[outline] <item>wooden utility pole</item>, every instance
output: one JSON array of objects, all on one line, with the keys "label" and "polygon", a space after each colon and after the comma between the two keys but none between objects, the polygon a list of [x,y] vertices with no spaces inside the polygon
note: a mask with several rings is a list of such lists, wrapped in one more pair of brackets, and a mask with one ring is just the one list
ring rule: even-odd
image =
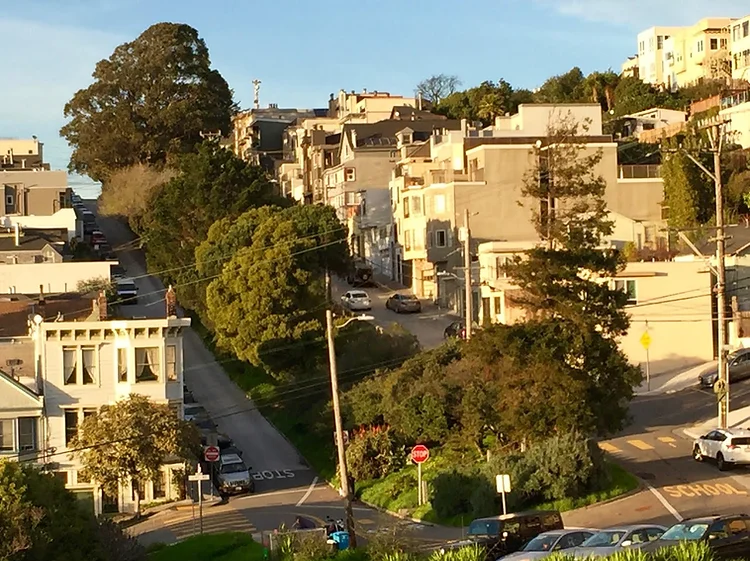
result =
[{"label": "wooden utility pole", "polygon": [[472,333],[473,309],[473,294],[472,285],[471,262],[471,245],[470,218],[469,209],[467,208],[464,214],[464,256],[465,278],[465,308],[466,312],[465,327],[466,340],[470,340]]},{"label": "wooden utility pole", "polygon": [[[334,336],[333,314],[329,304],[326,311],[326,325],[333,408],[335,427],[335,436],[338,455],[339,474],[342,493],[345,499],[346,528],[349,535],[351,548],[357,547],[352,502],[352,489],[350,489],[345,449],[338,385],[337,366]],[[327,286],[330,286],[330,274],[326,272]]]},{"label": "wooden utility pole", "polygon": [[728,428],[729,396],[729,371],[727,363],[726,285],[725,250],[725,233],[723,201],[723,190],[721,174],[721,155],[723,143],[722,125],[718,124],[713,128],[712,143],[712,149],[714,157],[714,174],[716,209],[717,274],[717,292],[718,344],[719,348],[718,358],[719,380],[723,381],[722,393],[719,394],[719,409],[718,414],[719,426],[724,429]]}]

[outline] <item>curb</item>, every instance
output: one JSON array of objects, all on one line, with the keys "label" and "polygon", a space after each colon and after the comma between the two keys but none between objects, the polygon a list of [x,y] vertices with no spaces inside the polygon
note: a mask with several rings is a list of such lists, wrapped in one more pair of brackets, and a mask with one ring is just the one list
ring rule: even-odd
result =
[{"label": "curb", "polygon": [[400,519],[410,521],[414,523],[432,527],[440,527],[441,525],[419,519],[410,516],[402,515],[379,506],[371,503],[361,499],[356,499],[359,503],[363,504],[373,509]]},{"label": "curb", "polygon": [[627,499],[640,493],[647,490],[646,482],[636,475],[631,473],[638,481],[638,486],[635,488],[621,495],[572,510],[566,511],[561,513],[563,516],[569,513],[584,512],[602,506],[611,504],[623,500]]}]

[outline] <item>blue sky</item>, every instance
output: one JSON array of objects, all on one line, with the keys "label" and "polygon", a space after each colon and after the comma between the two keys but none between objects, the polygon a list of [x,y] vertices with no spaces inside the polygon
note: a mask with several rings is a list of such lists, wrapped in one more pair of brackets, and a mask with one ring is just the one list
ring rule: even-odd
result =
[{"label": "blue sky", "polygon": [[741,16],[750,13],[748,0],[513,0],[355,0],[350,2],[297,0],[23,0],[24,9],[0,14],[0,35],[3,39],[3,67],[0,82],[0,137],[29,137],[34,134],[44,141],[47,158],[57,169],[66,166],[69,153],[66,143],[58,137],[64,103],[79,89],[88,85],[96,61],[109,56],[116,45],[131,40],[151,24],[162,21],[184,22],[197,28],[209,47],[213,65],[225,76],[242,108],[252,103],[252,79],[261,79],[261,103],[292,107],[323,107],[332,92],[362,88],[410,95],[419,79],[440,72],[459,75],[465,87],[502,77],[517,87],[535,88],[548,77],[579,65],[584,72],[618,67],[627,56],[634,53],[637,32],[654,25],[688,25],[705,16]]}]

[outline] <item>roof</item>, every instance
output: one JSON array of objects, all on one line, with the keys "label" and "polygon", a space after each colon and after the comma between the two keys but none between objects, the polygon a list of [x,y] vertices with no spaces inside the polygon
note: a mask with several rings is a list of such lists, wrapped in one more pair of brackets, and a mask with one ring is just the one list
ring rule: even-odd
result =
[{"label": "roof", "polygon": [[410,106],[395,106],[392,110],[390,119],[411,120],[447,120],[447,116],[440,115],[424,110],[420,110]]},{"label": "roof", "polygon": [[13,377],[4,372],[5,371],[0,370],[0,382],[3,382],[9,385],[26,396],[37,402],[41,406],[40,396],[31,389],[18,381]]},{"label": "roof", "polygon": [[31,316],[38,313],[48,321],[55,321],[59,316],[65,321],[84,321],[92,314],[92,299],[78,294],[63,294],[61,295],[47,296],[43,306],[40,307],[38,299],[22,295],[16,295],[0,298],[0,338],[19,337],[27,336],[29,332],[28,322]]},{"label": "roof", "polygon": [[[725,247],[726,255],[733,255],[749,253],[750,247],[750,228],[743,225],[734,225],[725,227],[725,235],[730,237],[725,241]],[[711,256],[716,254],[716,241],[710,241],[708,238],[695,244],[704,256]],[[693,254],[689,250],[682,253]],[[714,235],[713,230],[709,237]]]},{"label": "roof", "polygon": [[233,453],[231,454],[225,454],[221,455],[221,464],[227,464],[242,463],[243,461],[239,455]]},{"label": "roof", "polygon": [[351,139],[353,131],[356,136],[356,147],[397,145],[396,134],[407,128],[411,129],[415,140],[430,138],[429,137],[435,129],[460,130],[460,121],[443,119],[436,116],[431,120],[418,120],[406,122],[400,119],[390,119],[368,124],[345,124],[341,133]]},{"label": "roof", "polygon": [[46,230],[38,229],[24,229],[20,232],[19,239],[20,245],[16,247],[14,231],[12,229],[3,235],[0,235],[0,251],[39,251],[43,249],[48,245],[58,246],[60,250],[67,240],[67,232],[55,229]]}]

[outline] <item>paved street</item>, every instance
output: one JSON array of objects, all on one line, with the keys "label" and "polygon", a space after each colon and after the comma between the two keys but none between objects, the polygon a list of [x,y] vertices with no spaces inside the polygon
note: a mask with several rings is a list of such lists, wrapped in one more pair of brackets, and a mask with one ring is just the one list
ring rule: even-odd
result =
[{"label": "paved street", "polygon": [[[366,287],[362,288],[371,298],[373,306],[370,312],[362,312],[374,316],[376,324],[385,327],[394,323],[398,323],[418,338],[423,348],[428,349],[439,346],[443,341],[443,333],[445,328],[457,318],[444,310],[440,310],[433,304],[426,300],[422,300],[422,312],[417,314],[398,314],[385,308],[387,298],[396,291],[384,284],[380,283],[378,287]],[[336,302],[347,291],[353,288],[342,279],[334,279],[332,283],[332,297]],[[408,289],[402,289],[397,292],[408,293]]]}]

